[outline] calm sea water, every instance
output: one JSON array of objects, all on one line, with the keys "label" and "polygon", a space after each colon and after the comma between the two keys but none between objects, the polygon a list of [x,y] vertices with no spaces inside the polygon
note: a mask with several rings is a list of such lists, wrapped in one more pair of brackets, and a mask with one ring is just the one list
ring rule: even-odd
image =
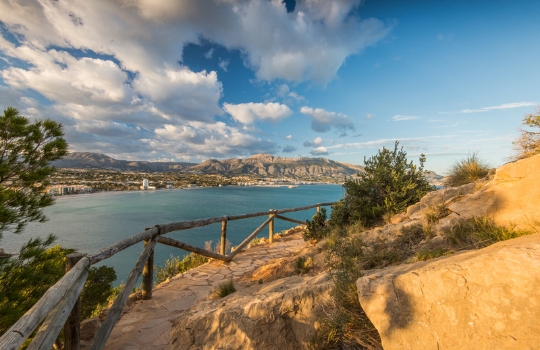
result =
[{"label": "calm sea water", "polygon": [[[231,215],[303,206],[317,203],[337,201],[343,196],[343,187],[336,185],[306,185],[291,189],[284,187],[231,187],[129,192],[113,192],[88,195],[68,196],[59,198],[54,205],[44,210],[49,219],[46,223],[30,223],[23,233],[15,235],[6,231],[0,245],[8,252],[17,252],[23,243],[34,237],[44,237],[51,232],[58,237],[57,243],[65,247],[75,248],[82,253],[93,253],[105,247],[142,231],[146,227],[173,222],[225,215]],[[208,226],[170,233],[166,236],[203,248],[205,241],[213,241],[215,245],[220,240],[221,222]],[[140,243],[121,252],[99,264],[113,266],[117,273],[117,283],[125,281],[143,248],[144,244]],[[249,219],[232,221],[227,224],[227,237],[233,245],[237,245],[259,226],[268,217],[259,217]],[[179,249],[158,244],[156,248],[155,263],[161,266],[172,254],[182,256],[187,253]],[[305,211],[285,214],[285,215],[302,221],[310,218],[315,213],[315,209]],[[275,224],[276,232],[295,226],[295,224],[276,219]],[[269,234],[266,228],[259,236],[264,237]]]}]

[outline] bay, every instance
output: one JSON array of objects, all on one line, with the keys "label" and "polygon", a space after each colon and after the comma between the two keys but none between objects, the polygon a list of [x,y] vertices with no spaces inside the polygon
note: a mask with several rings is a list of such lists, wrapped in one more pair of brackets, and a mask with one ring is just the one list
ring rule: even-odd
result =
[{"label": "bay", "polygon": [[[340,185],[302,185],[297,188],[277,187],[224,187],[125,192],[111,192],[88,195],[79,195],[60,197],[53,206],[45,208],[44,212],[50,220],[44,223],[30,223],[21,234],[5,233],[0,245],[7,252],[16,253],[25,242],[34,237],[46,237],[50,232],[58,237],[56,244],[75,249],[82,253],[93,253],[107,246],[143,231],[145,227],[149,227],[160,224],[225,215],[232,215],[303,206],[317,203],[338,201],[343,196],[343,190]],[[215,246],[220,241],[221,223],[217,223],[208,226],[170,233],[166,236],[203,248],[206,241],[212,241]],[[143,244],[139,243],[96,265],[106,265],[114,267],[117,273],[117,284],[125,281],[143,248]],[[227,238],[233,246],[238,244],[260,225],[267,217],[259,217],[249,219],[232,221],[227,224]],[[155,264],[162,266],[171,255],[183,256],[187,253],[179,249],[158,244],[155,253]],[[311,219],[316,209],[314,209],[284,215],[303,221]],[[275,233],[296,225],[282,220],[275,220]],[[265,228],[259,236],[267,237],[269,231]]]}]

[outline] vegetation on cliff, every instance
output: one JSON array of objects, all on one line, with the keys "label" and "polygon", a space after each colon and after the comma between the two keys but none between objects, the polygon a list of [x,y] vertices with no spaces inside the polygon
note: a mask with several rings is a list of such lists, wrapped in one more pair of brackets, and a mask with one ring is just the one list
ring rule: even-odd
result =
[{"label": "vegetation on cliff", "polygon": [[407,161],[406,152],[398,148],[399,144],[396,140],[394,150],[383,148],[378,154],[368,159],[364,159],[364,171],[357,174],[357,179],[349,180],[343,185],[345,192],[344,198],[333,206],[329,222],[331,226],[337,227],[359,223],[367,227],[386,221],[394,215],[403,211],[410,205],[419,201],[425,194],[435,189],[426,180],[423,174],[424,163],[426,159],[423,153],[419,159],[420,165],[419,167]]},{"label": "vegetation on cliff", "polygon": [[516,155],[512,157],[512,160],[517,160],[530,157],[540,153],[540,107],[538,107],[535,113],[527,114],[522,121],[522,126],[519,130],[521,134],[519,138],[513,142]]}]

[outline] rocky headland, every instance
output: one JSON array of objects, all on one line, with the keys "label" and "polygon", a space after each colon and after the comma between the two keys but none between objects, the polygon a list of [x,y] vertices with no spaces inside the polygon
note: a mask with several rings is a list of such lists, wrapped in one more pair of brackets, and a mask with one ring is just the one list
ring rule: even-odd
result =
[{"label": "rocky headland", "polygon": [[[540,155],[505,165],[491,172],[487,178],[472,184],[431,192],[405,212],[392,218],[390,224],[357,233],[366,252],[400,243],[407,254],[383,268],[366,268],[356,283],[360,305],[380,336],[380,347],[387,349],[538,349],[540,301],[537,291],[540,286],[540,194]],[[306,349],[325,318],[329,316],[336,305],[332,293],[334,284],[328,273],[324,240],[315,245],[303,242],[297,232],[273,245],[264,244],[248,249],[249,262],[240,261],[227,264],[212,262],[176,277],[155,289],[157,298],[150,301],[139,301],[123,316],[115,331],[128,340],[159,326],[159,337],[146,343],[157,349]],[[520,237],[499,242],[469,241],[462,237],[458,245],[449,233],[465,219],[483,218],[509,232],[519,232]],[[212,297],[216,284],[231,277],[238,290],[222,299]],[[138,322],[161,309],[171,309],[143,327]],[[112,337],[107,348],[112,349],[123,347]],[[422,229],[423,234],[409,237],[405,232],[417,232],[410,228]],[[191,292],[181,296],[182,284],[191,286]],[[419,253],[439,250],[431,259]],[[216,273],[224,269],[230,271],[228,275]],[[127,344],[137,349],[136,342]]]}]

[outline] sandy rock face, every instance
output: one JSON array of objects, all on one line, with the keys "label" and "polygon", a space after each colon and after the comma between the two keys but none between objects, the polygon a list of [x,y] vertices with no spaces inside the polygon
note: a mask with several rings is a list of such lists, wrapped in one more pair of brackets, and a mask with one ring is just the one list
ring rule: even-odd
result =
[{"label": "sandy rock face", "polygon": [[[222,299],[210,300],[198,305],[195,309],[189,310],[177,318],[171,332],[172,349],[278,349],[282,350],[306,348],[306,343],[313,334],[314,325],[324,314],[325,305],[329,303],[332,284],[325,274],[313,277],[295,277],[285,278],[261,285],[260,289],[254,286],[234,293]],[[253,288],[258,290],[250,291]]]},{"label": "sandy rock face", "polygon": [[539,344],[540,321],[540,233],[498,243],[484,249],[462,253],[449,257],[431,261],[393,267],[376,271],[359,279],[357,285],[361,305],[379,332],[385,349],[537,349]]},{"label": "sandy rock face", "polygon": [[487,215],[493,218],[499,225],[515,225],[519,229],[528,229],[540,220],[540,206],[538,202],[540,195],[540,155],[504,165],[497,169],[494,179],[477,192],[449,205],[449,209],[460,217],[466,217]]}]

